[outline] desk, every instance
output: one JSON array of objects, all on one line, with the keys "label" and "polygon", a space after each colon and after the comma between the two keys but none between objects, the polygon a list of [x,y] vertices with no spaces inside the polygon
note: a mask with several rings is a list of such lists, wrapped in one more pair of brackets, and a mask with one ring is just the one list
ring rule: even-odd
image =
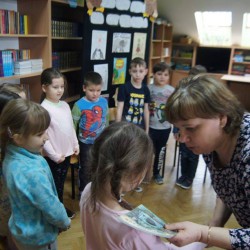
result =
[{"label": "desk", "polygon": [[228,82],[227,83],[228,88],[236,95],[239,100],[243,105],[246,109],[248,111],[250,111],[250,77],[248,76],[227,75],[226,75],[221,76],[221,80]]}]

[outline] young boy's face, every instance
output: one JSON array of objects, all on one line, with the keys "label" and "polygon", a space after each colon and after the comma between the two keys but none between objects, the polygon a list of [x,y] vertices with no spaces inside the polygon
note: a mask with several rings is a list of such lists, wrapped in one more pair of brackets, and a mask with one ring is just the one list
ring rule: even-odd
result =
[{"label": "young boy's face", "polygon": [[154,84],[159,86],[163,86],[167,84],[169,84],[169,77],[170,79],[169,71],[167,70],[163,71],[157,71],[154,75]]},{"label": "young boy's face", "polygon": [[85,95],[86,99],[92,102],[97,101],[101,94],[102,87],[101,83],[100,85],[97,85],[89,83],[86,87],[84,84],[83,89],[84,93],[85,91]]},{"label": "young boy's face", "polygon": [[144,68],[146,67],[141,65],[137,65],[132,67],[129,69],[129,72],[131,76],[131,81],[136,84],[141,84],[145,76],[147,75],[148,69]]}]

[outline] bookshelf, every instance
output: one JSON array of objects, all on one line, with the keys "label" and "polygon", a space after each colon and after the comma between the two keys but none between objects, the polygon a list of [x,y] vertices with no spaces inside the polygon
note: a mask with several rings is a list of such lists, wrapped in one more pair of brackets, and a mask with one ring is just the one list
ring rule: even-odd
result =
[{"label": "bookshelf", "polygon": [[[63,56],[70,62],[59,69],[66,75],[68,83],[68,101],[75,101],[80,95],[81,76],[82,62],[81,58],[70,58],[70,53],[75,51],[75,55],[79,57],[82,53],[82,37],[81,33],[83,21],[83,3],[79,4],[76,8],[70,8],[67,0],[41,0],[37,1],[31,0],[11,0],[9,6],[4,0],[0,0],[1,9],[15,10],[15,11],[28,16],[28,34],[0,34],[0,44],[1,50],[10,49],[30,49],[30,58],[35,59],[42,58],[43,62],[43,68],[52,67],[52,54],[55,50],[61,53],[66,52]],[[40,80],[41,71],[36,73],[20,75],[12,75],[8,77],[0,77],[0,84],[6,82],[12,81],[19,82],[29,91],[28,95],[32,101],[40,102],[41,91]],[[79,29],[77,35],[69,34],[66,36],[52,36],[52,20],[55,19],[67,23],[75,23]],[[11,46],[14,42],[15,46]]]},{"label": "bookshelf", "polygon": [[194,66],[195,66],[196,60],[197,48],[197,44],[195,43],[173,43],[171,62],[171,63],[174,70],[173,70],[171,78],[171,86],[176,87],[181,79],[188,76],[188,73],[190,69]]},{"label": "bookshelf", "polygon": [[169,24],[160,24],[154,23],[152,26],[151,39],[150,52],[149,69],[148,78],[148,82],[149,82],[153,75],[153,71],[152,71],[154,64],[158,63],[159,62],[163,62],[163,61],[169,64],[171,63],[172,44],[173,26]]},{"label": "bookshelf", "polygon": [[237,47],[233,47],[231,51],[230,61],[229,68],[229,74],[233,75],[246,76],[244,75],[250,76],[250,48]]},{"label": "bookshelf", "polygon": [[189,71],[194,65],[195,67],[196,54],[197,48],[197,44],[193,43],[188,44],[180,43],[173,43],[172,54],[171,60],[173,64],[173,68],[176,70],[184,70]]}]

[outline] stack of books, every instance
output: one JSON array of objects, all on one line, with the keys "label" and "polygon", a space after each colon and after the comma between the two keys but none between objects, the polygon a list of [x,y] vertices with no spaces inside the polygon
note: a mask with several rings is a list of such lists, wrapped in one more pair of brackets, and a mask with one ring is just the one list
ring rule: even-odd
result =
[{"label": "stack of books", "polygon": [[32,73],[35,72],[41,72],[43,69],[43,60],[41,59],[34,59],[30,60],[31,62],[31,69]]},{"label": "stack of books", "polygon": [[25,74],[29,74],[33,71],[32,70],[31,60],[19,60],[14,63],[14,74],[19,75]]}]

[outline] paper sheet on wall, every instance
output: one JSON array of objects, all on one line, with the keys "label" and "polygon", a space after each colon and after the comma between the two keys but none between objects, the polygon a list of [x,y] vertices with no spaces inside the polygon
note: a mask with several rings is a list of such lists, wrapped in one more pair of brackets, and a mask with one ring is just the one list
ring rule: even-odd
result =
[{"label": "paper sheet on wall", "polygon": [[91,60],[105,60],[106,58],[106,54],[107,36],[107,31],[95,30],[93,30],[92,33],[91,51]]},{"label": "paper sheet on wall", "polygon": [[114,9],[116,5],[116,0],[102,0],[101,6],[105,8],[112,9]]},{"label": "paper sheet on wall", "polygon": [[128,53],[130,52],[131,38],[131,34],[129,33],[113,33],[112,53]]},{"label": "paper sheet on wall", "polygon": [[102,91],[107,91],[108,85],[108,64],[95,64],[94,67],[94,71],[100,74],[101,75],[103,80]]},{"label": "paper sheet on wall", "polygon": [[122,14],[124,15],[120,15],[120,17],[119,22],[121,27],[124,28],[130,28],[131,26],[131,16],[129,15]]},{"label": "paper sheet on wall", "polygon": [[132,59],[136,57],[141,57],[139,58],[145,59],[145,55],[146,43],[147,34],[145,33],[134,33],[133,46],[132,55]]},{"label": "paper sheet on wall", "polygon": [[130,8],[130,12],[135,13],[144,13],[146,8],[145,3],[138,1],[132,1],[131,4]]},{"label": "paper sheet on wall", "polygon": [[116,0],[116,8],[119,10],[125,11],[129,10],[131,2],[130,0]]},{"label": "paper sheet on wall", "polygon": [[112,84],[116,85],[117,84],[124,84],[126,79],[127,60],[127,58],[114,58],[113,69],[113,71]]},{"label": "paper sheet on wall", "polygon": [[90,23],[99,25],[104,24],[104,17],[103,13],[99,12],[93,12],[91,16],[90,17]]},{"label": "paper sheet on wall", "polygon": [[121,17],[117,14],[107,14],[106,19],[106,23],[109,25],[114,26],[118,26],[119,22],[119,18]]}]

